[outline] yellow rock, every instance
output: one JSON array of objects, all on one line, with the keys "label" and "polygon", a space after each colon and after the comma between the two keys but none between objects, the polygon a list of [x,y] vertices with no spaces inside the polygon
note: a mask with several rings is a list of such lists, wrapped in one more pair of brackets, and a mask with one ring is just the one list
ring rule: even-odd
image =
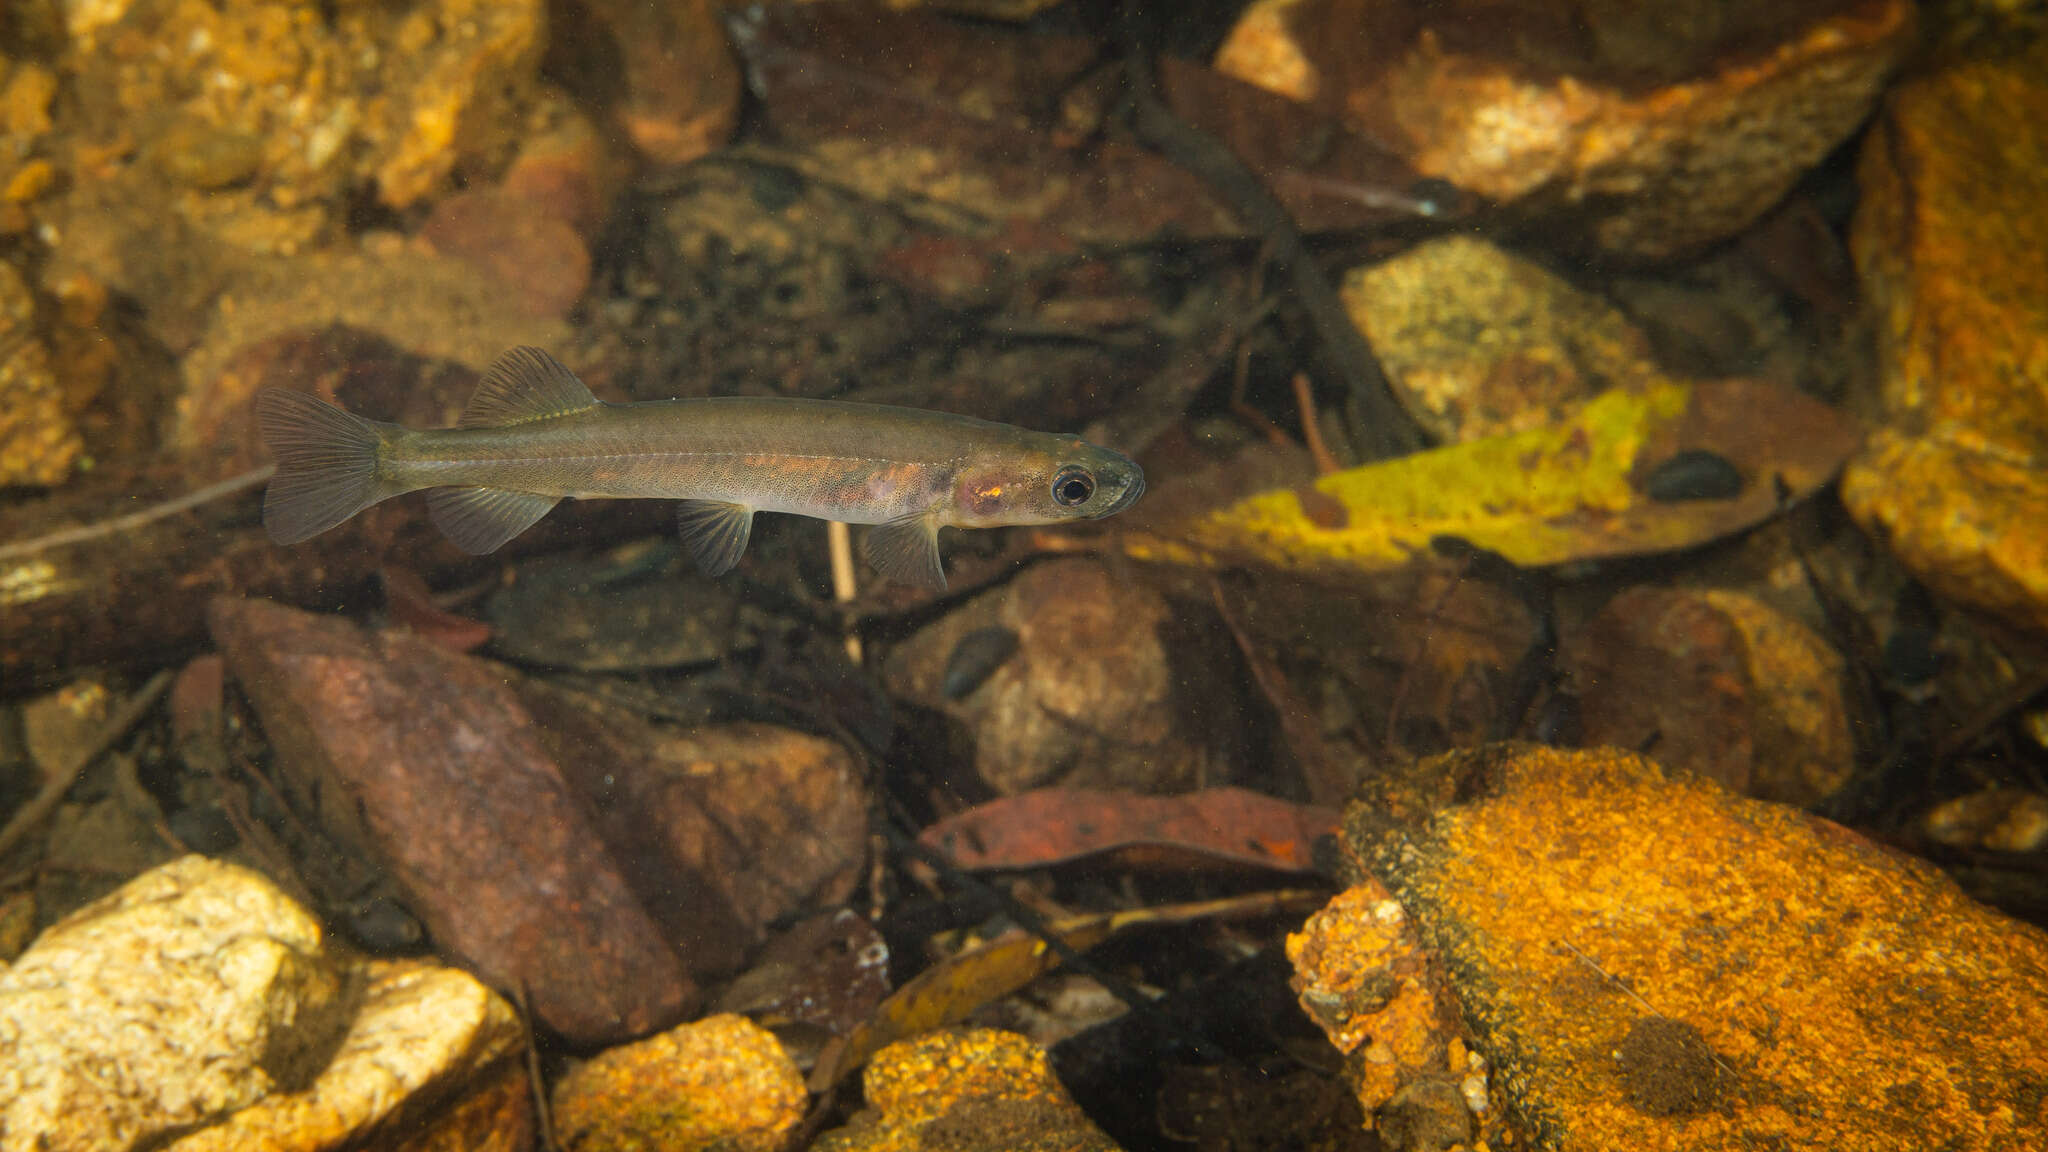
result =
[{"label": "yellow rock", "polygon": [[651,1148],[729,1152],[777,1152],[803,1116],[807,1098],[802,1078],[774,1035],[741,1016],[720,1013],[644,1040],[608,1050],[575,1070],[557,1084],[553,1093],[554,1123],[563,1146],[575,1152],[622,1152]]},{"label": "yellow rock", "polygon": [[1935,869],[1790,808],[1740,798],[1627,753],[1495,746],[1438,757],[1417,766],[1466,799],[1410,827],[1392,825],[1379,805],[1355,804],[1346,819],[1347,848],[1387,882],[1450,967],[1457,992],[1497,1073],[1494,1082],[1543,1149],[1886,1152],[1915,1147],[1975,1152],[2048,1146],[2048,1114],[2038,1086],[2048,1083],[2048,934],[1974,903]]},{"label": "yellow rock", "polygon": [[1902,85],[1866,146],[1861,163],[1864,198],[1854,223],[1853,248],[1868,298],[1877,314],[1887,422],[1844,475],[1842,498],[1858,521],[1882,536],[1913,574],[1947,596],[2037,630],[2048,630],[2048,533],[2042,530],[2042,508],[2048,508],[2048,260],[2048,218],[2040,209],[2048,199],[2048,40],[2019,58],[1962,64]]},{"label": "yellow rock", "polygon": [[814,1146],[822,1152],[1115,1152],[1116,1146],[1087,1119],[1053,1075],[1045,1052],[1020,1035],[992,1030],[942,1031],[886,1047],[869,1065],[863,1078],[867,1108],[846,1127],[826,1134]]}]

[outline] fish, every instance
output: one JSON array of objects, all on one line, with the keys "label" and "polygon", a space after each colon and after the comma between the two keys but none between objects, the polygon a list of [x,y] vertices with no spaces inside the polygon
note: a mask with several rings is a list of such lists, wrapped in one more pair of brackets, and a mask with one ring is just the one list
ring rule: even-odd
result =
[{"label": "fish", "polygon": [[740,561],[759,511],[870,525],[863,549],[870,564],[888,579],[933,590],[946,587],[937,538],[940,529],[1046,525],[1108,517],[1129,508],[1144,493],[1144,471],[1127,456],[1079,438],[922,409],[824,399],[721,397],[616,404],[599,401],[577,376],[542,349],[523,345],[506,351],[487,370],[454,429],[416,429],[359,417],[308,393],[266,388],[255,401],[260,433],[277,466],[264,498],[263,523],[271,541],[292,545],[334,528],[368,507],[398,495],[425,489],[429,516],[442,533],[470,554],[491,553],[539,521],[563,499],[652,498],[679,500],[678,523],[684,543],[706,575],[721,576]]}]

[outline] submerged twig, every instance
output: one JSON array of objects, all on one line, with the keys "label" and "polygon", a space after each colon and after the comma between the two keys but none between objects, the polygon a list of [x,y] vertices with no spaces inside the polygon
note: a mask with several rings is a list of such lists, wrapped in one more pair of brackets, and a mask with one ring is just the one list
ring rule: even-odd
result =
[{"label": "submerged twig", "polygon": [[[844,521],[827,521],[827,538],[834,598],[842,608],[856,599],[858,593],[849,526]],[[844,638],[845,649],[850,660],[858,667],[864,655],[859,634],[848,630]]]},{"label": "submerged twig", "polygon": [[146,507],[137,511],[23,540],[0,545],[0,561],[127,532],[228,496],[234,495],[267,482],[275,472],[275,465],[265,465],[201,488],[181,496]]},{"label": "submerged twig", "polygon": [[0,831],[0,858],[4,856],[57,807],[78,777],[144,716],[171,683],[172,673],[169,669],[158,672],[124,703],[86,749],[52,774],[40,790]]},{"label": "submerged twig", "polygon": [[1297,225],[1284,205],[1228,146],[1173,113],[1158,94],[1152,60],[1134,24],[1140,4],[1127,4],[1125,14],[1127,94],[1132,129],[1141,141],[1199,178],[1250,229],[1263,237],[1275,263],[1285,270],[1295,297],[1300,303],[1334,372],[1346,383],[1362,422],[1360,451],[1368,459],[1388,458],[1413,451],[1427,443],[1422,430],[1396,399],[1366,339],[1351,320],[1334,286],[1309,252]]}]

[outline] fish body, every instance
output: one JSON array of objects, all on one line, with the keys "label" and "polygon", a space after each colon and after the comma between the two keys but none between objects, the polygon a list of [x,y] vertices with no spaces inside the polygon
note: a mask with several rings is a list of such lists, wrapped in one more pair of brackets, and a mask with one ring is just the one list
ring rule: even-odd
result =
[{"label": "fish body", "polygon": [[376,501],[425,488],[434,520],[457,544],[474,553],[491,552],[535,522],[562,498],[663,498],[680,500],[682,533],[702,568],[715,575],[737,563],[758,510],[870,525],[867,556],[884,574],[908,583],[943,587],[935,537],[939,528],[1045,524],[1110,515],[1132,504],[1144,490],[1143,472],[1129,458],[1078,439],[955,415],[882,405],[783,398],[709,398],[616,405],[600,403],[569,371],[537,348],[517,348],[503,355],[487,373],[458,428],[419,430],[365,420],[303,393],[269,391],[258,398],[259,423],[279,469],[265,498],[265,526],[274,542],[293,543],[325,531]]}]

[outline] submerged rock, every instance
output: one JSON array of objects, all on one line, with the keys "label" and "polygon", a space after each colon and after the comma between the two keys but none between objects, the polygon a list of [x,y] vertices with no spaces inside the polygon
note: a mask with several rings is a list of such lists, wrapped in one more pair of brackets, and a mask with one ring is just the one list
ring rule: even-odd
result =
[{"label": "submerged rock", "polygon": [[634,1152],[649,1148],[727,1152],[780,1152],[804,1115],[808,1098],[802,1077],[773,1035],[741,1016],[721,1013],[609,1051],[577,1067],[555,1085],[552,1095],[554,1124],[562,1147],[570,1152]]},{"label": "submerged rock", "polygon": [[265,879],[243,868],[190,855],[149,872],[49,929],[0,978],[0,1147],[8,1152],[96,1152],[154,1146],[181,1129],[212,1122],[275,1091],[308,1083],[345,1023],[344,976],[325,949],[318,921]]},{"label": "submerged rock", "polygon": [[1842,787],[1855,770],[1855,750],[1845,696],[1843,658],[1809,628],[1750,596],[1727,590],[1686,590],[1639,587],[1616,596],[1569,644],[1571,668],[1580,694],[1584,744],[1654,750],[1659,763],[1711,779],[1741,794],[1803,806],[1815,805]]},{"label": "submerged rock", "polygon": [[403,631],[367,632],[352,623],[251,600],[221,599],[209,611],[210,626],[236,678],[257,706],[283,785],[353,857],[382,864],[441,950],[498,986],[526,988],[536,1016],[576,1043],[625,1039],[675,1021],[696,991],[612,860],[500,668]]},{"label": "submerged rock", "polygon": [[1424,174],[1580,231],[1598,248],[1622,256],[1659,259],[1703,247],[1754,222],[1861,122],[1910,37],[1914,6],[1906,0],[1813,0],[1781,4],[1571,5],[1548,2],[1423,4],[1415,0],[1264,0],[1250,7],[1219,52],[1218,69],[1324,109],[1353,131],[1384,144]]},{"label": "submerged rock", "polygon": [[1036,1150],[1071,1152],[1114,1152],[1116,1146],[1088,1120],[1054,1076],[1045,1053],[1021,1035],[991,1030],[941,1031],[888,1046],[870,1062],[863,1079],[867,1107],[845,1127],[822,1136],[815,1146],[824,1152],[1018,1152]]},{"label": "submerged rock", "polygon": [[[1170,793],[1228,777],[1230,760],[1219,741],[1206,736],[1217,719],[1230,714],[1217,671],[1205,676],[1200,659],[1176,646],[1170,606],[1156,591],[1117,577],[1094,560],[1063,559],[1032,566],[1004,587],[986,593],[915,635],[887,658],[883,676],[892,692],[941,718],[965,763],[999,794],[1013,794],[1049,784]],[[1015,636],[1015,648],[961,694],[960,648],[984,644],[994,628]],[[1229,667],[1219,658],[1210,668]]]},{"label": "submerged rock", "polygon": [[1866,295],[1876,314],[1886,422],[1843,476],[1842,499],[1858,522],[1881,537],[1914,575],[1945,596],[2034,631],[2048,631],[2048,534],[2041,531],[2040,509],[2048,505],[2048,392],[2048,262],[2048,218],[2040,209],[2048,194],[2048,40],[2016,56],[1961,64],[1910,80],[1896,91],[1863,151],[1859,172],[1863,192],[1851,242]]},{"label": "submerged rock", "polygon": [[514,1152],[529,1147],[535,1127],[528,1079],[522,1063],[524,1030],[511,1005],[469,974],[431,962],[409,961],[371,966],[345,1035],[316,1079],[302,1090],[275,1093],[218,1124],[172,1142],[166,1152],[240,1152],[254,1147],[279,1152],[323,1152],[364,1147],[364,1139],[401,1117],[416,1123],[405,1149],[461,1148],[469,1152]]},{"label": "submerged rock", "polygon": [[1383,878],[1442,958],[1507,1103],[1543,1149],[1825,1149],[1842,1152],[1938,1147],[1970,1152],[2041,1145],[2048,1133],[2039,1086],[2048,1082],[2048,1055],[2037,1041],[2048,1025],[2048,934],[1976,904],[1933,868],[1791,809],[1741,798],[1620,751],[1567,752],[1496,745],[1422,762],[1454,804],[1397,825],[1378,806],[1356,804],[1346,818],[1349,861]]}]

